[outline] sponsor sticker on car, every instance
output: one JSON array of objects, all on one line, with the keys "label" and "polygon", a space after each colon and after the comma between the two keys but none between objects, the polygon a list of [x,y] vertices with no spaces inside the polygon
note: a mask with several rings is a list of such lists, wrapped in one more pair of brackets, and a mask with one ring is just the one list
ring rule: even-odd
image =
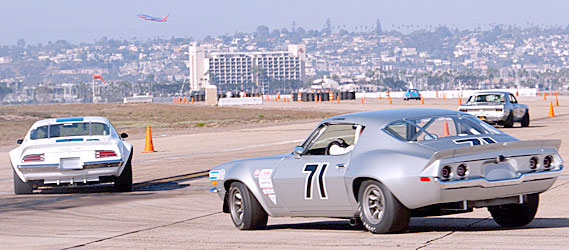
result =
[{"label": "sponsor sticker on car", "polygon": [[225,176],[225,170],[223,169],[219,170],[214,170],[209,172],[209,179],[212,180],[223,180]]}]

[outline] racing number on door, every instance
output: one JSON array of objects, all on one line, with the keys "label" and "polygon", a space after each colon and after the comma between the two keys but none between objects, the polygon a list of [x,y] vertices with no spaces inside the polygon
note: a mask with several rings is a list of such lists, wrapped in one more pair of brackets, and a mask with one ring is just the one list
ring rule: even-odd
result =
[{"label": "racing number on door", "polygon": [[325,183],[325,176],[328,164],[329,163],[309,163],[304,166],[302,173],[309,174],[306,176],[304,194],[305,199],[312,199],[313,188],[314,178],[315,174],[317,177],[317,183],[320,196],[321,199],[327,199],[327,195]]}]

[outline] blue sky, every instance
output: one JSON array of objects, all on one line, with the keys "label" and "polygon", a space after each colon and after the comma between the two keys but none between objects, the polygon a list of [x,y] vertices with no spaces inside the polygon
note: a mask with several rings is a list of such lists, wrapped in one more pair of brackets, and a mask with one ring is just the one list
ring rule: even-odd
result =
[{"label": "blue sky", "polygon": [[[516,24],[524,26],[528,24],[568,26],[569,22],[569,1],[542,0],[538,1],[488,0],[467,1],[391,0],[366,1],[360,0],[345,1],[331,0],[324,1],[294,0],[265,1],[257,0],[205,0],[201,1],[163,0],[145,1],[125,0],[42,0],[3,1],[0,7],[0,44],[15,44],[20,37],[33,44],[64,39],[74,43],[83,42],[90,42],[101,37],[129,39],[134,37],[141,39],[156,37],[190,37],[200,39],[208,35],[232,34],[237,31],[250,32],[255,30],[258,25],[267,25],[271,29],[290,28],[293,21],[300,27],[307,29],[322,29],[326,18],[330,18],[334,27],[346,25],[349,30],[361,25],[373,27],[376,19],[380,19],[384,29],[396,29],[401,25],[445,25],[462,29],[480,26],[486,28],[495,23],[504,24]],[[140,13],[159,16],[171,14],[167,23],[159,23],[145,21],[136,17]]]}]

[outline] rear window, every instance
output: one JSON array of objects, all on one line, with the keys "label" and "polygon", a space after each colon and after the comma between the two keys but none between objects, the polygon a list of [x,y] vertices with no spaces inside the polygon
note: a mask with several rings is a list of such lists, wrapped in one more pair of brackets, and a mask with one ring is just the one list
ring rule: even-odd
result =
[{"label": "rear window", "polygon": [[440,138],[462,136],[488,134],[498,134],[502,132],[471,116],[444,116],[440,117],[427,117],[415,119],[396,121],[385,127],[384,131],[397,139],[405,141],[412,141],[435,140]]},{"label": "rear window", "polygon": [[64,123],[41,126],[31,131],[30,137],[32,140],[39,139],[76,136],[80,136],[101,135],[105,136],[110,134],[110,130],[108,125],[103,123],[94,123],[83,122],[79,123]]},{"label": "rear window", "polygon": [[504,103],[504,94],[481,94],[479,95],[471,96],[467,102],[468,103]]}]

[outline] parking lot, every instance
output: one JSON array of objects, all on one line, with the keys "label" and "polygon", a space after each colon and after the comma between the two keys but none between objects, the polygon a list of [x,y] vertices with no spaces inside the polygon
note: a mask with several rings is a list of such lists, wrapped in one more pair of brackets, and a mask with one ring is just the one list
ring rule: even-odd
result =
[{"label": "parking lot", "polygon": [[[373,235],[360,227],[350,227],[347,220],[324,218],[269,218],[268,230],[257,231],[239,231],[233,225],[229,215],[221,212],[221,201],[217,195],[208,191],[207,170],[216,165],[231,160],[289,152],[306,137],[319,120],[300,120],[222,129],[207,129],[191,133],[159,131],[153,134],[156,153],[141,154],[144,144],[143,135],[133,135],[128,141],[134,144],[135,152],[133,157],[134,191],[130,193],[112,193],[112,185],[99,185],[92,188],[81,187],[44,189],[32,195],[13,196],[11,169],[7,152],[17,145],[0,147],[0,246],[12,248],[34,248],[61,249],[70,248],[185,249],[258,248],[346,248],[350,247],[384,249],[396,248],[409,249],[565,249],[569,243],[569,176],[564,172],[551,189],[541,195],[540,207],[535,220],[525,228],[513,229],[500,228],[492,219],[486,209],[475,209],[474,213],[412,219],[408,232],[400,234]],[[520,128],[518,123],[514,128],[501,130],[520,139],[562,139],[560,154],[566,161],[569,156],[569,97],[560,96],[560,107],[555,107],[556,118],[548,118],[549,100],[545,101],[540,97],[520,97],[521,102],[529,104],[532,120],[529,128]],[[272,101],[259,106],[245,108],[262,109],[282,109],[324,111],[340,113],[392,108],[429,107],[456,109],[457,100],[439,100],[425,99],[425,106],[416,101],[393,100],[393,105],[386,100],[366,99],[363,104],[360,100],[338,103],[287,103]]]}]

